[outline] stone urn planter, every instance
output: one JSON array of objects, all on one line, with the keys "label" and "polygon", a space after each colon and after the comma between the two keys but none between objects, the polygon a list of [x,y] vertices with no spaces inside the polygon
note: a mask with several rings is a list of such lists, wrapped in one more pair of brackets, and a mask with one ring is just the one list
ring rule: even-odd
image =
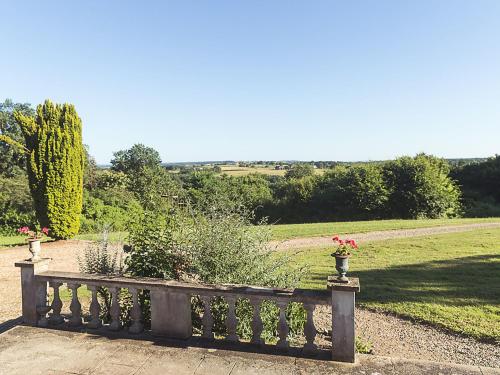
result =
[{"label": "stone urn planter", "polygon": [[31,261],[36,261],[40,259],[41,244],[41,240],[39,239],[28,239],[28,244],[30,253],[32,254]]},{"label": "stone urn planter", "polygon": [[339,274],[339,276],[337,280],[341,282],[347,283],[350,281],[349,280],[346,275],[349,268],[349,260],[350,254],[348,255],[337,255],[333,254],[331,255],[335,257],[336,265],[336,269]]},{"label": "stone urn planter", "polygon": [[336,270],[338,271],[339,275],[336,281],[344,283],[350,282],[346,275],[349,268],[349,259],[351,255],[350,251],[357,250],[358,246],[355,240],[349,239],[342,239],[337,235],[332,238],[332,240],[337,246],[336,250],[330,255],[335,258],[336,262]]},{"label": "stone urn planter", "polygon": [[41,239],[49,234],[49,230],[46,226],[40,229],[38,227],[32,230],[28,226],[24,226],[20,228],[19,227],[18,232],[27,236],[27,240],[30,253],[32,254],[31,261],[38,261],[40,258],[41,243]]}]

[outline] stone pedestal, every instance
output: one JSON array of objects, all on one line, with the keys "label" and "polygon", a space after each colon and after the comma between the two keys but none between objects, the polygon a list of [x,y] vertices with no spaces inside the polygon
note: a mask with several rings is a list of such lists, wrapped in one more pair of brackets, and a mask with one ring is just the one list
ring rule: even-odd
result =
[{"label": "stone pedestal", "polygon": [[332,293],[332,359],[335,361],[355,363],[355,312],[354,308],[355,304],[355,293],[360,291],[359,279],[355,278],[349,278],[349,282],[347,283],[337,281],[336,277],[331,277],[328,281],[328,287]]},{"label": "stone pedestal", "polygon": [[187,294],[171,292],[163,290],[151,290],[151,327],[153,335],[163,336],[176,339],[187,339],[191,337],[192,333],[191,307],[190,296]]},{"label": "stone pedestal", "polygon": [[34,261],[28,260],[20,261],[15,263],[15,266],[21,268],[22,304],[22,315],[23,323],[31,325],[37,325],[39,317],[37,310],[37,306],[45,306],[47,302],[47,282],[37,282],[34,276],[38,273],[47,271],[49,266],[50,258],[42,258]]}]

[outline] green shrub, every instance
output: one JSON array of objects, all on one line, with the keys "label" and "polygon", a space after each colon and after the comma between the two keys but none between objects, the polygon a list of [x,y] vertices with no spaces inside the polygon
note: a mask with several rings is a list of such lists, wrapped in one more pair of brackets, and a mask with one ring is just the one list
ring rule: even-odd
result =
[{"label": "green shrub", "polygon": [[[99,274],[111,276],[119,276],[124,274],[125,268],[121,249],[117,248],[110,248],[108,240],[108,228],[103,228],[102,240],[90,243],[77,257],[80,272],[91,274]],[[111,303],[111,295],[106,287],[99,287],[97,290],[99,300],[101,307],[101,317],[106,324],[111,321],[110,313]],[[130,298],[128,291],[124,290],[120,293],[121,316],[121,320],[125,322],[129,320]]]},{"label": "green shrub", "polygon": [[356,353],[367,354],[371,354],[373,353],[372,344],[371,342],[362,338],[356,335],[355,340]]},{"label": "green shrub", "polygon": [[103,226],[108,226],[116,231],[127,231],[132,220],[143,212],[142,208],[138,200],[136,199],[134,194],[122,188],[117,188],[99,189],[95,189],[91,191],[85,190],[84,196],[80,232],[99,232]]},{"label": "green shrub", "polygon": [[187,261],[186,255],[179,247],[176,239],[176,235],[180,229],[179,223],[176,216],[172,215],[165,215],[157,212],[145,211],[131,224],[128,243],[124,248],[128,256],[126,260],[127,270],[132,276],[161,278],[166,279],[179,279]]},{"label": "green shrub", "polygon": [[[306,270],[293,267],[290,258],[283,254],[277,254],[270,249],[268,243],[271,238],[271,233],[268,227],[263,225],[250,226],[254,218],[252,212],[243,207],[221,206],[219,201],[214,201],[212,205],[207,206],[201,211],[197,208],[185,210],[177,209],[171,215],[161,215],[149,212],[142,215],[139,221],[131,227],[129,243],[126,247],[128,257],[126,261],[129,272],[133,275],[219,284],[241,284],[274,287],[295,287]],[[263,337],[271,341],[275,338],[278,320],[277,307],[271,302],[263,303],[261,315],[264,325]],[[252,308],[247,300],[242,299],[237,302],[236,310],[239,319],[238,332],[242,338],[249,338],[251,332]],[[224,335],[227,305],[223,299],[215,298],[212,308],[214,319],[214,332]],[[287,312],[292,335],[298,334],[302,331],[305,320],[305,313],[300,305],[291,304]],[[193,320],[195,329],[201,329],[200,315],[203,309],[198,298],[193,298]]]}]

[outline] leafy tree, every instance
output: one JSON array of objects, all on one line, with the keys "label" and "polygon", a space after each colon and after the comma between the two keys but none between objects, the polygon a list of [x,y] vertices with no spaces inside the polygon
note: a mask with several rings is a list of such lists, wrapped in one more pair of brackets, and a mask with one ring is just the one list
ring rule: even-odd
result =
[{"label": "leafy tree", "polygon": [[459,166],[452,170],[452,175],[462,189],[466,215],[475,217],[480,216],[486,217],[500,215],[500,155],[497,155],[482,162]]},{"label": "leafy tree", "polygon": [[353,167],[337,166],[325,173],[319,180],[317,188],[314,194],[313,203],[320,209],[326,211],[324,214],[327,218],[347,220],[355,218],[358,219],[368,219],[377,218],[383,215],[384,209],[388,199],[388,191],[380,168],[372,165],[358,165]]},{"label": "leafy tree", "polygon": [[144,208],[151,210],[161,210],[168,211],[171,207],[173,199],[177,199],[181,194],[180,185],[165,168],[161,167],[161,159],[158,152],[154,149],[140,144],[135,144],[132,148],[114,153],[114,158],[111,162],[112,166],[112,171],[124,173],[127,177],[129,190],[134,192]]},{"label": "leafy tree", "polygon": [[85,162],[84,165],[84,178],[83,176],[84,184],[84,188],[91,190],[96,187],[96,183],[98,170],[96,161],[90,154],[88,150],[88,146],[86,144],[84,147]]},{"label": "leafy tree", "polygon": [[129,149],[119,151],[114,153],[114,157],[111,161],[112,166],[112,170],[130,175],[140,173],[146,169],[155,169],[161,166],[161,159],[159,153],[154,149],[141,144],[136,144]]},{"label": "leafy tree", "polygon": [[17,228],[27,225],[32,227],[36,222],[32,198],[29,190],[27,178],[26,174],[22,174],[11,178],[0,177],[0,233],[5,234],[13,234]]},{"label": "leafy tree", "polygon": [[314,168],[312,165],[303,163],[297,163],[299,164],[294,164],[290,169],[286,171],[285,176],[288,180],[293,178],[298,179],[305,177],[312,176],[314,175]]},{"label": "leafy tree", "polygon": [[34,116],[34,111],[30,104],[26,103],[13,103],[11,99],[7,99],[2,103],[0,103],[0,175],[11,177],[20,171],[26,168],[23,136],[20,128],[14,118],[14,111],[17,111],[27,116]]},{"label": "leafy tree", "polygon": [[263,215],[267,216],[274,221],[278,221],[284,223],[301,222],[313,220],[313,217],[317,217],[318,213],[311,205],[311,200],[318,180],[317,176],[308,176],[301,178],[293,178],[289,179],[276,177],[270,179],[270,183],[273,193],[273,199],[265,206]]},{"label": "leafy tree", "polygon": [[209,171],[195,171],[182,177],[183,186],[187,191],[191,201],[198,206],[207,208],[213,204],[214,200],[218,200],[222,204],[227,207],[236,207],[243,205],[251,210],[256,209],[272,200],[272,196],[268,181],[263,175],[256,174],[234,177],[225,174],[221,176]]},{"label": "leafy tree", "polygon": [[14,111],[14,116],[23,133],[27,150],[27,168],[30,188],[34,201],[36,214],[40,225],[50,227],[52,237],[59,238],[68,238],[77,234],[80,226],[80,216],[82,209],[83,183],[83,173],[85,156],[82,141],[82,124],[73,105],[69,104],[54,104],[47,99],[43,105],[38,105],[35,117],[28,116],[19,111]]},{"label": "leafy tree", "polygon": [[385,164],[383,168],[384,178],[390,192],[387,209],[390,216],[397,218],[429,218],[452,217],[457,216],[461,212],[460,197],[460,190],[449,175],[450,171],[449,165],[445,160],[424,154],[420,154],[415,157],[402,157]]},{"label": "leafy tree", "polygon": [[105,189],[84,190],[84,196],[80,232],[98,232],[107,227],[115,231],[127,231],[130,223],[133,218],[142,213],[142,208],[134,193],[119,187],[112,187]]}]

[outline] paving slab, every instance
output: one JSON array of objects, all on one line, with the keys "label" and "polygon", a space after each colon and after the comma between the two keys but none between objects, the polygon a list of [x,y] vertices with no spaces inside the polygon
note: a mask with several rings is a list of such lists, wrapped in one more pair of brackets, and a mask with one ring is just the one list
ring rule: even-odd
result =
[{"label": "paving slab", "polygon": [[22,326],[17,326],[0,334],[0,375],[70,374],[85,375],[153,375],[157,374],[190,375],[246,375],[253,374],[265,375],[269,374],[290,375],[309,374],[354,375],[475,375],[489,375],[500,374],[500,369],[439,363],[428,361],[418,361],[366,355],[358,355],[356,364],[343,364],[321,359],[311,359],[288,356],[278,353],[255,353],[208,347],[204,345],[193,346],[193,340],[175,345],[170,342],[158,340],[132,339],[119,336],[92,334],[68,330],[60,330]]}]

